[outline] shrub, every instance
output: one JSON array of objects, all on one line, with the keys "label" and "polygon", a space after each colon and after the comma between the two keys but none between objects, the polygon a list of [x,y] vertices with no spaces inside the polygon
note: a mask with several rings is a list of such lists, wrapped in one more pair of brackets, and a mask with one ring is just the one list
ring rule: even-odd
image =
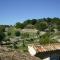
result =
[{"label": "shrub", "polygon": [[20,32],[18,31],[16,31],[15,34],[15,36],[20,36]]},{"label": "shrub", "polygon": [[4,42],[5,34],[2,32],[0,32],[0,44],[3,40]]},{"label": "shrub", "polygon": [[39,42],[40,40],[40,44],[44,44],[55,43],[58,41],[51,39],[52,38],[50,34],[48,33],[44,34],[46,35],[41,36]]},{"label": "shrub", "polygon": [[7,35],[10,36],[11,36],[11,32],[8,32]]}]

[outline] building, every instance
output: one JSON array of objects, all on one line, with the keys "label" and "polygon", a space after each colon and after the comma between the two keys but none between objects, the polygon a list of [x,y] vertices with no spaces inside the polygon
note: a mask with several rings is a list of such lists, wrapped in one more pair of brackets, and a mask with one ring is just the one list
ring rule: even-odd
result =
[{"label": "building", "polygon": [[60,60],[60,43],[54,43],[52,44],[40,45],[35,45],[31,44],[33,45],[28,45],[28,50],[31,56],[35,56],[40,58],[42,60]]}]

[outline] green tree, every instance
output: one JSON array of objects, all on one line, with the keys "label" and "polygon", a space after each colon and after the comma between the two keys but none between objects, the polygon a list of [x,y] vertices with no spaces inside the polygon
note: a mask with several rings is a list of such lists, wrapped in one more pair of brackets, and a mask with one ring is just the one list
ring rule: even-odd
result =
[{"label": "green tree", "polygon": [[34,29],[34,25],[30,24],[29,24],[25,26],[25,28],[30,29]]},{"label": "green tree", "polygon": [[25,25],[25,26],[29,24],[32,24],[32,21],[31,20],[27,20],[22,23]]},{"label": "green tree", "polygon": [[17,28],[24,28],[24,25],[22,23],[18,22],[15,24],[16,29]]},{"label": "green tree", "polygon": [[37,23],[37,19],[32,19],[32,25],[35,25]]},{"label": "green tree", "polygon": [[39,23],[35,24],[35,26],[37,29],[42,31],[47,28],[47,23],[45,22],[37,22]]},{"label": "green tree", "polygon": [[54,17],[52,21],[54,21],[52,22],[58,25],[60,25],[60,19],[55,17]]}]

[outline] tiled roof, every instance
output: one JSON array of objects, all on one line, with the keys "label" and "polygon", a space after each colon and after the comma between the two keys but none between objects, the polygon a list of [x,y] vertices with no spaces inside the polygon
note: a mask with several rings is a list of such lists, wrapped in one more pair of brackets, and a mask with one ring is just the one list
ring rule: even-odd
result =
[{"label": "tiled roof", "polygon": [[50,44],[44,45],[36,46],[37,51],[40,52],[52,51],[56,50],[60,50],[60,44],[56,44],[58,43],[54,44]]},{"label": "tiled roof", "polygon": [[60,50],[60,43],[53,43],[55,44],[51,44],[41,45],[32,45],[33,47],[36,51],[37,52],[44,52],[49,51]]}]

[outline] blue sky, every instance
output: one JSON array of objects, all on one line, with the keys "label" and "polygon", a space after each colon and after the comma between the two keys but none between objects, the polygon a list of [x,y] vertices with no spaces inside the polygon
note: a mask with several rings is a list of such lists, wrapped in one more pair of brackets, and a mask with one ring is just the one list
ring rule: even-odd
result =
[{"label": "blue sky", "polygon": [[8,25],[13,24],[15,24],[17,22],[23,22],[24,20],[36,18],[39,19],[37,18],[51,17],[59,17],[60,19],[60,0],[0,0],[0,24],[10,24]]}]

